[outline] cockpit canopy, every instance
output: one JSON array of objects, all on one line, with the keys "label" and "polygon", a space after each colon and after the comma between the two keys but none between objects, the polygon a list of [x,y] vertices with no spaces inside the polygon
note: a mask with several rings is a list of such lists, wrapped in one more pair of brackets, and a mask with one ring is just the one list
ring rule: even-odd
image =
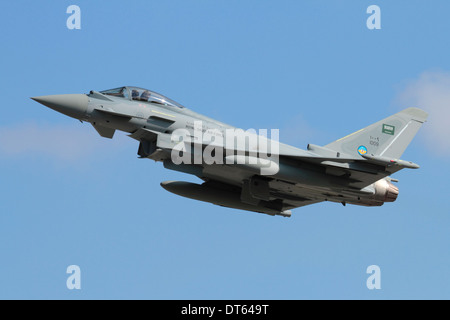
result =
[{"label": "cockpit canopy", "polygon": [[160,94],[150,90],[136,87],[124,86],[126,87],[122,87],[108,90],[100,91],[101,94],[117,97],[124,98],[124,99],[156,104],[174,107],[180,108],[184,108],[182,105]]}]

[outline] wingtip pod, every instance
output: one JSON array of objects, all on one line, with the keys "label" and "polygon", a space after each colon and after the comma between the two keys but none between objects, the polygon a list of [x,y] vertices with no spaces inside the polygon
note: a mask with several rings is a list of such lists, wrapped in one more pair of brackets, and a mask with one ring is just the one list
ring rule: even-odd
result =
[{"label": "wingtip pod", "polygon": [[417,169],[421,167],[417,164],[410,161],[403,160],[399,159],[394,159],[387,157],[378,156],[371,154],[365,154],[361,156],[372,163],[388,166],[390,166],[395,165],[400,167],[412,169]]}]

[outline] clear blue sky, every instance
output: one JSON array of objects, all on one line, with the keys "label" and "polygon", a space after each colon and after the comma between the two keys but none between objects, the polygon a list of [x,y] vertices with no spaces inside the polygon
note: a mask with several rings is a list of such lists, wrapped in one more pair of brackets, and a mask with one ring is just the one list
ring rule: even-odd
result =
[{"label": "clear blue sky", "polygon": [[[1,43],[0,84],[2,95],[0,125],[0,298],[88,299],[99,298],[188,299],[259,299],[346,298],[367,299],[450,298],[450,211],[448,186],[450,162],[447,119],[450,63],[449,20],[449,1],[210,1],[6,1],[0,12]],[[305,149],[307,142],[323,145],[407,107],[416,105],[430,112],[430,119],[403,156],[421,165],[420,170],[404,170],[393,176],[399,179],[400,196],[397,201],[377,209],[325,203],[294,210],[290,219],[228,209],[175,196],[158,185],[163,180],[197,181],[195,177],[163,169],[162,164],[136,158],[137,143],[120,133],[112,140],[100,138],[93,128],[37,104],[28,97],[51,94],[82,93],[124,85],[134,85],[158,91],[198,112],[242,128],[280,128],[280,140]],[[366,267],[374,264],[381,267],[382,290],[369,291],[366,286]],[[77,264],[81,269],[82,290],[69,291],[66,287],[66,267]],[[73,3],[81,6],[81,30],[66,29],[66,8]],[[381,6],[381,30],[366,29],[367,9],[372,3]]]}]

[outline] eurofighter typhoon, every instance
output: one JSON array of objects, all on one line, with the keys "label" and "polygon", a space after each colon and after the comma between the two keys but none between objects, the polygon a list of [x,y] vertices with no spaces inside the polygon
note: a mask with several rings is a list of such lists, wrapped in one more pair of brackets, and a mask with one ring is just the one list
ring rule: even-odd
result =
[{"label": "eurofighter typhoon", "polygon": [[181,196],[231,208],[287,217],[291,217],[291,209],[326,201],[365,206],[380,206],[387,202],[394,202],[400,192],[390,175],[404,168],[417,169],[418,164],[400,159],[406,148],[427,118],[427,113],[417,108],[408,108],[371,125],[324,146],[309,144],[306,151],[280,142],[275,131],[269,139],[267,131],[241,130],[197,113],[162,95],[146,89],[127,86],[99,92],[91,90],[89,94],[73,94],[40,96],[31,99],[63,114],[91,124],[102,137],[112,138],[116,130],[124,131],[139,142],[138,156],[162,162],[165,168],[194,175],[204,181],[200,184],[180,181],[165,181],[160,184],[166,190]]}]

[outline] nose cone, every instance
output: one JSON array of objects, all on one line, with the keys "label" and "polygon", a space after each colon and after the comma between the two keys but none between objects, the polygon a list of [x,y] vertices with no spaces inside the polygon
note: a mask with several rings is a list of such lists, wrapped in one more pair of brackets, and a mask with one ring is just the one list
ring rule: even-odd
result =
[{"label": "nose cone", "polygon": [[67,94],[63,95],[53,95],[36,97],[30,98],[54,110],[66,115],[74,118],[79,119],[83,118],[86,113],[88,105],[88,97],[84,94]]}]

